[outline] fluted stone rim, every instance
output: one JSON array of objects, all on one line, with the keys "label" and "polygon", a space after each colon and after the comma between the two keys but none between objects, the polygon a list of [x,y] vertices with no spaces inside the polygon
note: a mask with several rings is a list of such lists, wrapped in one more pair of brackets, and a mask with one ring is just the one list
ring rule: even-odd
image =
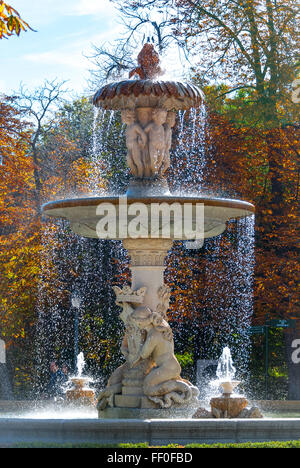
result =
[{"label": "fluted stone rim", "polygon": [[182,82],[168,81],[138,80],[125,80],[123,81],[111,83],[104,86],[97,91],[93,98],[93,102],[94,106],[106,109],[120,109],[144,106],[155,107],[160,106],[170,110],[185,110],[194,107],[199,107],[204,100],[204,95],[201,89],[194,85],[181,83]]}]

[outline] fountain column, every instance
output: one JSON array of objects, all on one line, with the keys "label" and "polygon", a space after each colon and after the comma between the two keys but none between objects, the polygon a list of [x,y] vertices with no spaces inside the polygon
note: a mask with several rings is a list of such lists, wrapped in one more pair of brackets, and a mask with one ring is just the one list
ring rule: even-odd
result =
[{"label": "fountain column", "polygon": [[161,300],[159,296],[159,291],[165,287],[164,282],[165,259],[169,251],[172,247],[173,240],[169,239],[127,239],[122,242],[124,246],[128,251],[130,258],[131,256],[132,289],[137,290],[142,287],[147,286],[143,304],[153,310],[156,310]]},{"label": "fountain column", "polygon": [[122,349],[126,362],[115,371],[109,380],[107,387],[99,396],[99,417],[170,417],[168,409],[174,413],[179,411],[181,417],[185,417],[193,414],[197,405],[198,389],[189,382],[180,378],[181,368],[174,354],[173,334],[168,323],[167,313],[171,293],[169,287],[164,284],[165,259],[173,243],[172,239],[132,239],[128,238],[122,242],[131,257],[132,285],[122,288],[114,287],[117,299],[117,304],[122,307],[123,311],[120,316],[125,325],[125,334]]}]

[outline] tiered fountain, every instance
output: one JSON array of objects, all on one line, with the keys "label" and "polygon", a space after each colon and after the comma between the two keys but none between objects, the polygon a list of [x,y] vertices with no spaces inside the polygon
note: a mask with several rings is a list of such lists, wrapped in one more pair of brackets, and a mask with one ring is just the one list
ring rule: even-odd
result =
[{"label": "tiered fountain", "polygon": [[222,395],[215,397],[210,400],[211,412],[212,416],[216,418],[260,418],[262,415],[257,407],[247,408],[249,402],[244,395],[235,394],[234,390],[241,382],[234,379],[236,371],[232,361],[231,352],[229,348],[225,347],[219,360],[216,374],[217,376],[217,380],[213,381],[211,385],[221,387],[223,391]]},{"label": "tiered fountain", "polygon": [[99,418],[138,418],[187,417],[193,414],[198,404],[198,389],[180,376],[181,368],[174,354],[173,336],[167,317],[170,295],[170,290],[164,283],[165,258],[172,245],[174,239],[189,240],[209,238],[221,234],[225,229],[227,220],[248,216],[254,214],[254,206],[244,201],[197,196],[193,197],[177,196],[170,194],[165,174],[170,168],[170,151],[172,132],[177,110],[186,110],[202,105],[203,93],[196,86],[175,82],[157,80],[162,73],[158,56],[152,44],[145,44],[138,57],[138,67],[129,74],[131,79],[106,85],[95,94],[93,104],[103,109],[121,110],[122,119],[126,126],[127,161],[132,177],[126,196],[122,197],[113,196],[69,199],[51,202],[43,206],[43,213],[51,217],[68,219],[74,232],[85,237],[121,239],[131,258],[132,285],[124,288],[115,288],[117,304],[122,308],[121,318],[126,326],[122,349],[126,361],[111,376],[106,387],[98,397]]},{"label": "tiered fountain", "polygon": [[74,404],[80,406],[93,406],[96,404],[95,395],[95,391],[89,387],[89,383],[93,380],[89,377],[82,375],[85,364],[84,356],[82,352],[77,357],[77,375],[70,377],[70,378],[67,384],[71,385],[71,388],[67,388],[65,392],[66,397],[66,401]]}]

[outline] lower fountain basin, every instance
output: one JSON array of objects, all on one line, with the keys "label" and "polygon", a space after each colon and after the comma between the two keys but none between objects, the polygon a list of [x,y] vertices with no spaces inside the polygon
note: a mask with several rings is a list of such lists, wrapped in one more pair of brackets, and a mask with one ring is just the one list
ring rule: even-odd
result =
[{"label": "lower fountain basin", "polygon": [[[256,405],[267,412],[265,419],[194,419],[190,418],[174,419],[155,419],[151,418],[139,419],[98,419],[96,407],[84,408],[78,408],[63,402],[54,402],[50,403],[26,401],[0,401],[0,447],[11,447],[15,444],[63,444],[76,443],[107,444],[147,442],[151,445],[164,445],[174,443],[183,445],[189,443],[227,443],[295,440],[299,439],[300,427],[300,401],[251,401],[251,405]],[[202,407],[206,402],[198,402]]]},{"label": "lower fountain basin", "polygon": [[36,444],[40,447],[49,444],[78,444],[82,443],[115,445],[119,443],[147,443],[151,446],[173,444],[185,445],[191,443],[233,443],[298,440],[300,427],[300,419],[253,419],[249,420],[239,419],[208,419],[204,420],[188,419],[150,419],[146,420],[126,419],[97,419],[93,420],[81,419],[68,420],[64,419],[51,420],[13,419],[0,419],[0,447],[12,447],[16,444]]},{"label": "lower fountain basin", "polygon": [[[150,237],[188,240],[194,239],[195,226],[203,212],[203,238],[209,238],[217,236],[225,230],[227,221],[246,217],[254,214],[255,208],[252,204],[244,201],[220,198],[198,197],[165,196],[161,197],[116,197],[109,196],[105,197],[78,198],[54,201],[43,205],[42,210],[45,215],[56,218],[63,218],[69,220],[71,228],[76,234],[86,237],[95,238],[123,239],[132,237],[127,229],[131,221],[138,217],[141,224],[143,234],[139,237],[152,238]],[[116,227],[116,231],[109,235],[101,235],[97,229],[98,223],[105,218],[107,222]],[[189,228],[182,230],[182,235],[176,231],[178,224],[182,223],[189,217]],[[160,212],[158,224],[153,229],[152,217],[152,213]],[[128,224],[124,233],[124,222]],[[166,227],[168,235],[164,234]]]}]

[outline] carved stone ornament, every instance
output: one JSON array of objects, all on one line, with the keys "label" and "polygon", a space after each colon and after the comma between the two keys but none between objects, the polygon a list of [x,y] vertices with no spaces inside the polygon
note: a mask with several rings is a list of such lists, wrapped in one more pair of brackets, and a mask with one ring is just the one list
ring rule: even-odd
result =
[{"label": "carved stone ornament", "polygon": [[170,151],[172,139],[172,127],[174,127],[176,117],[174,112],[161,108],[150,108],[126,109],[121,112],[122,121],[127,125],[126,132],[127,162],[132,174],[137,178],[145,178],[163,176],[170,166]]},{"label": "carved stone ornament", "polygon": [[173,241],[170,239],[147,239],[146,243],[144,239],[125,239],[123,242],[124,247],[127,249],[131,258],[131,266],[164,266],[167,253],[172,247]]},{"label": "carved stone ornament", "polygon": [[172,129],[175,124],[176,116],[175,112],[179,110],[186,110],[200,105],[204,100],[203,92],[197,86],[171,81],[157,81],[158,77],[163,74],[159,56],[152,43],[145,43],[137,58],[138,64],[129,74],[129,78],[137,78],[109,84],[104,86],[94,95],[93,104],[104,109],[116,109],[121,110],[121,118],[126,127],[127,164],[133,177],[128,188],[127,194],[143,196],[141,195],[168,194],[169,190],[165,175],[170,166],[170,151],[172,139]]},{"label": "carved stone ornament", "polygon": [[122,289],[116,286],[113,289],[116,295],[117,300],[116,302],[119,306],[119,303],[125,302],[130,303],[139,303],[139,304],[143,303],[145,294],[147,289],[146,287],[141,288],[137,291],[133,291],[130,286],[126,286]]},{"label": "carved stone ornament", "polygon": [[181,368],[174,354],[174,343],[172,331],[167,321],[167,310],[169,306],[170,290],[167,286],[162,285],[157,292],[159,301],[155,312],[148,307],[139,303],[148,289],[143,287],[136,291],[127,286],[122,289],[118,287],[114,287],[117,299],[117,304],[123,308],[120,317],[125,325],[125,333],[121,349],[126,360],[124,364],[117,369],[110,378],[107,386],[100,394],[98,400],[98,409],[103,411],[107,406],[116,407],[139,407],[168,408],[196,404],[198,389],[189,382],[180,377]]}]

